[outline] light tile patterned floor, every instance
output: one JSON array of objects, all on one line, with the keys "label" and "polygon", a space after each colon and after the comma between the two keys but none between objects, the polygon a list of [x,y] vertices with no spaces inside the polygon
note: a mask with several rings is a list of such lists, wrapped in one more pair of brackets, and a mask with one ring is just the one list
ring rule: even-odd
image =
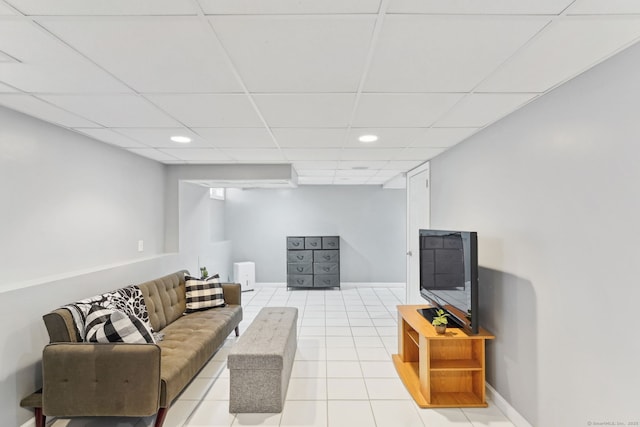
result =
[{"label": "light tile patterned floor", "polygon": [[[405,288],[362,287],[333,290],[288,290],[277,287],[257,287],[255,291],[243,293],[244,319],[240,326],[243,331],[263,306],[293,306],[299,309],[298,333],[298,346],[284,408],[282,414],[230,414],[228,410],[229,388],[229,372],[226,368],[226,356],[237,339],[232,335],[169,410],[165,427],[259,426],[350,427],[505,427],[514,425],[490,402],[489,408],[471,409],[421,409],[415,404],[399,379],[391,361],[391,355],[397,352],[397,321],[396,306],[404,301]],[[51,420],[50,427],[144,427],[153,425],[154,417],[140,419],[117,418],[101,419],[65,419]]]}]

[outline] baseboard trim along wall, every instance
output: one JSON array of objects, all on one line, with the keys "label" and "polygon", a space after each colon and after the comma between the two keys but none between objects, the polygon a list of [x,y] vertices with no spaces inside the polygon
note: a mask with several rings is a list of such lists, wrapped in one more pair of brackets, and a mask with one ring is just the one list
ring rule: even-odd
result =
[{"label": "baseboard trim along wall", "polygon": [[513,424],[517,427],[534,427],[516,410],[488,383],[486,383],[486,394],[489,399],[492,400],[496,407],[498,407]]},{"label": "baseboard trim along wall", "polygon": [[[351,289],[361,287],[371,287],[390,288],[394,288],[399,287],[403,288],[407,285],[403,282],[340,282],[341,289]],[[255,287],[286,287],[286,282],[257,282]],[[300,290],[304,290],[304,288],[297,288]],[[326,290],[328,288],[322,288]]]}]

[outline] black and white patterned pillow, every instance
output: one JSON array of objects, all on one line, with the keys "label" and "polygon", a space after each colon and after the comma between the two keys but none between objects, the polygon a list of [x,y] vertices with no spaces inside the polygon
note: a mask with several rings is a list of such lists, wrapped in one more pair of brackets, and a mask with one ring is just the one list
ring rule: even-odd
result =
[{"label": "black and white patterned pillow", "polygon": [[138,286],[131,286],[122,288],[86,299],[81,300],[71,304],[66,305],[65,308],[69,309],[73,316],[80,339],[88,335],[88,329],[86,328],[88,315],[92,307],[96,305],[106,308],[121,310],[140,319],[148,329],[152,330],[147,309],[142,292]]},{"label": "black and white patterned pillow", "polygon": [[151,331],[142,320],[133,315],[128,314],[122,311],[98,306],[93,306],[88,314],[85,330],[87,331],[86,340],[90,342],[107,343],[119,342],[130,343],[155,343],[153,335]]},{"label": "black and white patterned pillow", "polygon": [[226,305],[224,299],[222,286],[219,279],[219,275],[216,274],[207,278],[201,279],[189,276],[185,276],[186,296],[186,312],[189,313],[216,307],[222,307]]}]

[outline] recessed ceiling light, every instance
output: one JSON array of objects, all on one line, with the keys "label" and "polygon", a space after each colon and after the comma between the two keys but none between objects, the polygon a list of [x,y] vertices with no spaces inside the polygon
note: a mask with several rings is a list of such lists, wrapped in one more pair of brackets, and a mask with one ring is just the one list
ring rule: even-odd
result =
[{"label": "recessed ceiling light", "polygon": [[190,137],[177,135],[170,137],[171,141],[179,143],[189,143],[193,140]]},{"label": "recessed ceiling light", "polygon": [[378,140],[378,137],[375,135],[361,135],[358,139],[360,142],[365,143],[369,143],[374,142]]}]

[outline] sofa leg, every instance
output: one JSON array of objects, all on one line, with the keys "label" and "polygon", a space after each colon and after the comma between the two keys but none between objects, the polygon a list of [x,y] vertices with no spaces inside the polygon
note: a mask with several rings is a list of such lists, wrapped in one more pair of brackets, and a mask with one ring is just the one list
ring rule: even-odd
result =
[{"label": "sofa leg", "polygon": [[239,332],[239,326],[236,326],[234,330],[235,330],[235,336],[238,337],[240,333]]},{"label": "sofa leg", "polygon": [[156,420],[154,426],[155,427],[162,427],[163,424],[165,420],[167,414],[168,408],[160,407],[156,416]]},{"label": "sofa leg", "polygon": [[43,412],[42,408],[34,408],[35,412],[35,419],[36,427],[45,427],[46,423],[46,417],[43,413]]}]

